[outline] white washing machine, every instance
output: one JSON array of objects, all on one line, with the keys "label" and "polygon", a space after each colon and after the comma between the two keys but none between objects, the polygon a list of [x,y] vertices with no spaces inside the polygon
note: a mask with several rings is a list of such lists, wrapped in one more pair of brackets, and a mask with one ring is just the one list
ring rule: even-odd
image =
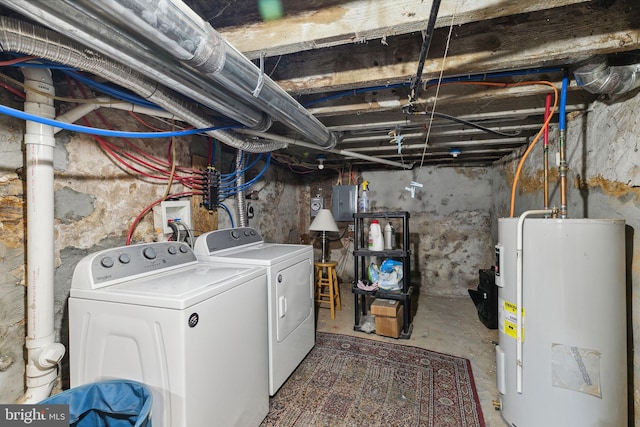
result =
[{"label": "white washing machine", "polygon": [[153,396],[152,419],[154,427],[258,426],[268,412],[267,347],[267,328],[264,321],[267,315],[266,268],[198,262],[189,245],[175,242],[159,242],[104,250],[84,258],[75,268],[69,300],[70,347],[70,378],[72,387],[99,380],[118,378],[137,380],[149,386]]},{"label": "white washing machine", "polygon": [[269,394],[273,396],[281,386],[305,357],[315,344],[315,324],[313,290],[313,248],[309,245],[266,243],[255,229],[248,227],[212,231],[199,236],[194,245],[194,252],[200,261],[214,261],[225,265],[250,266],[262,266],[267,268],[268,322],[268,348]]}]

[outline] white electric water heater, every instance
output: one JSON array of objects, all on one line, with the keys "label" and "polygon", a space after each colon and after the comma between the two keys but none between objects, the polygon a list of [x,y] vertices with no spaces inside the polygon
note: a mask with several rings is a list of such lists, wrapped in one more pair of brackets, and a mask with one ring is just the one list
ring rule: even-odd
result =
[{"label": "white electric water heater", "polygon": [[496,248],[496,283],[498,287],[499,344],[496,348],[497,364],[497,385],[500,396],[502,417],[511,427],[627,427],[627,361],[625,251],[625,224],[622,220],[559,219],[526,217],[520,227],[518,218],[499,219],[499,242]]}]

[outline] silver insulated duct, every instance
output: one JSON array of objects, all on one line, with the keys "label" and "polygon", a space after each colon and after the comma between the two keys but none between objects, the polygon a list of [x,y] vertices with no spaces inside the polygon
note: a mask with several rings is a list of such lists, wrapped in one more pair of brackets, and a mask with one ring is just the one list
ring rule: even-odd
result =
[{"label": "silver insulated duct", "polygon": [[266,130],[268,126],[260,115],[266,113],[321,149],[334,147],[338,137],[326,127],[256,66],[233,47],[205,21],[179,0],[2,0],[3,4],[135,70],[154,80],[255,130]]},{"label": "silver insulated duct", "polygon": [[607,94],[609,95],[626,93],[640,86],[640,81],[638,74],[640,68],[639,64],[615,66],[609,65],[605,56],[598,56],[580,65],[574,72],[574,76],[579,86],[591,93],[596,94]]},{"label": "silver insulated duct", "polygon": [[331,148],[337,143],[337,137],[286,92],[243,55],[226,41],[218,32],[180,0],[101,0],[93,2],[95,6],[116,19],[119,25],[125,26],[129,31],[134,31],[158,48],[165,51],[176,59],[206,75],[222,87],[229,89],[244,102],[253,103],[276,119],[322,147]]}]

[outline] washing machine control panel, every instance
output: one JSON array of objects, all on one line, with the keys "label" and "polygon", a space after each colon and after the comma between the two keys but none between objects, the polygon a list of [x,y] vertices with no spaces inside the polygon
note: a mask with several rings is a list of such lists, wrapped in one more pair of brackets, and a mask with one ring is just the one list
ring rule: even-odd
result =
[{"label": "washing machine control panel", "polygon": [[129,280],[136,276],[141,277],[145,275],[176,268],[198,262],[192,250],[185,242],[156,242],[152,243],[126,246],[101,251],[87,257],[80,262],[76,268],[72,282],[72,288],[89,289],[95,289],[115,284],[124,279]]},{"label": "washing machine control panel", "polygon": [[[264,242],[258,231],[250,227],[237,227],[239,228],[217,230],[206,234],[204,242],[206,245],[206,253],[208,254],[222,250],[229,249],[253,243],[257,243]],[[197,242],[196,245],[204,243],[203,242]]]}]

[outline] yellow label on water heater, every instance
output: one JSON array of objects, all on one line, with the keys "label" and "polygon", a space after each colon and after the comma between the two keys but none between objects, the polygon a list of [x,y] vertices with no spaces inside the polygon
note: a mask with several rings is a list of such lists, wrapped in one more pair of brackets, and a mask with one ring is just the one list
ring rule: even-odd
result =
[{"label": "yellow label on water heater", "polygon": [[[499,317],[501,318],[499,324],[501,332],[517,340],[517,305],[501,299],[499,304],[500,310]],[[522,315],[522,322],[524,325],[525,311],[523,307],[521,311]],[[524,327],[522,327],[521,336],[523,342],[524,340]]]}]

